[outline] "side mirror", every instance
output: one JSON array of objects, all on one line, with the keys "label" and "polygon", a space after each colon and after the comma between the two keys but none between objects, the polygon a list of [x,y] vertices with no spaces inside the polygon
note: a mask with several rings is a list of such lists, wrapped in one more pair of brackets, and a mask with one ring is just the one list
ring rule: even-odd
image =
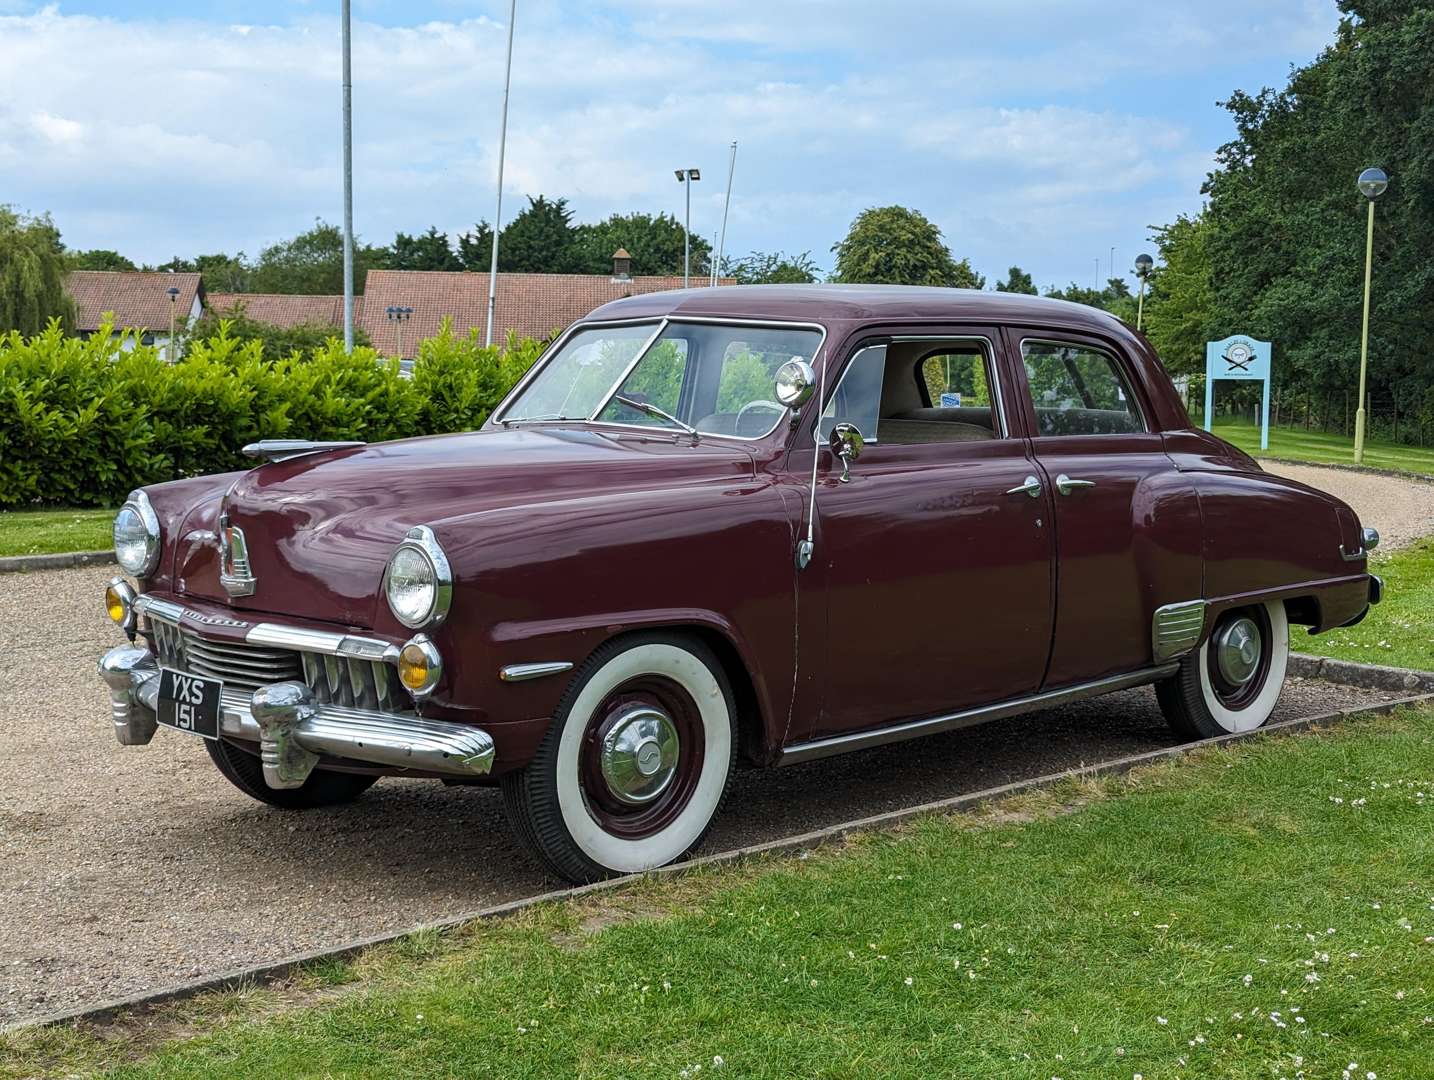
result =
[{"label": "side mirror", "polygon": [[848,483],[850,479],[850,463],[858,459],[864,449],[864,437],[855,425],[843,422],[834,426],[828,443],[831,450],[842,462],[842,473],[840,483]]},{"label": "side mirror", "polygon": [[794,359],[786,362],[777,370],[774,379],[775,387],[774,392],[777,402],[790,409],[798,409],[809,400],[816,388],[816,375],[811,365],[803,359]]}]

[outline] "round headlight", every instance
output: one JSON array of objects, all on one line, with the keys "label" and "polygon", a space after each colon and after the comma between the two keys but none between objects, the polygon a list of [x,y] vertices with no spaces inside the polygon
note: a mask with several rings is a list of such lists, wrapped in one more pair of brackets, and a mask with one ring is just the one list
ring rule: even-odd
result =
[{"label": "round headlight", "polygon": [[158,519],[143,492],[134,492],[116,515],[113,526],[114,550],[118,564],[127,572],[139,578],[151,574],[158,562],[160,545]]},{"label": "round headlight", "polygon": [[450,603],[452,584],[447,560],[431,529],[420,526],[411,530],[390,559],[384,575],[384,591],[391,610],[401,624],[414,629],[437,625],[443,621]]}]

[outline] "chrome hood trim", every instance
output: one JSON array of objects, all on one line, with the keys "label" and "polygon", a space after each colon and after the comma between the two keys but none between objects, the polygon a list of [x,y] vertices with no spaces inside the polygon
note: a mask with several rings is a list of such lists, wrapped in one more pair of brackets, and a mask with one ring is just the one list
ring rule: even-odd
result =
[{"label": "chrome hood trim", "polygon": [[245,456],[267,462],[277,462],[314,453],[357,448],[367,445],[364,441],[316,441],[297,439],[267,439],[245,445],[241,451]]}]

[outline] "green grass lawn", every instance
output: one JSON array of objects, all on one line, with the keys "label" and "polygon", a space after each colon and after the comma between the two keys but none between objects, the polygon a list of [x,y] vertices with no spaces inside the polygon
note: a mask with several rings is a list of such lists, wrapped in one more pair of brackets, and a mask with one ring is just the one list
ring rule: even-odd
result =
[{"label": "green grass lawn", "polygon": [[106,550],[112,547],[112,524],[116,511],[112,509],[68,509],[70,510],[8,511],[0,512],[0,556],[9,556]]},{"label": "green grass lawn", "polygon": [[929,818],[893,831],[865,835],[838,849],[689,874],[372,951],[352,963],[326,963],[292,985],[183,1002],[99,1037],[64,1029],[0,1037],[0,1076],[106,1069],[120,1077],[738,1077],[927,1078],[1340,1077],[1430,1076],[1434,1041],[1434,709],[1348,724],[1329,732],[1250,742],[1111,778],[1035,793],[974,815]]},{"label": "green grass lawn", "polygon": [[1364,621],[1353,627],[1333,630],[1313,638],[1298,630],[1292,633],[1291,646],[1298,651],[1368,663],[1375,663],[1434,671],[1434,538],[1426,537],[1410,546],[1388,554],[1375,551],[1369,570],[1385,580],[1386,590],[1383,602],[1372,609]]},{"label": "green grass lawn", "polygon": [[[1259,427],[1251,423],[1224,422],[1214,425],[1213,433],[1250,454],[1322,464],[1353,464],[1353,440],[1340,435],[1278,427],[1270,428],[1270,449],[1263,451],[1259,449]],[[1417,447],[1371,440],[1366,442],[1363,464],[1371,467],[1434,476],[1434,447]]]}]

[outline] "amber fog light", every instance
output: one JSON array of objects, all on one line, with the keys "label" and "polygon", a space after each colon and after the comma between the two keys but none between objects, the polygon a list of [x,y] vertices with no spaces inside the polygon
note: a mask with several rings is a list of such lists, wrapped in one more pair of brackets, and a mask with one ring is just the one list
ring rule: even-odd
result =
[{"label": "amber fog light", "polygon": [[424,635],[418,635],[407,642],[400,650],[397,666],[400,681],[416,699],[428,696],[436,686],[442,673],[442,658],[433,642]]},{"label": "amber fog light", "polygon": [[122,578],[115,577],[105,589],[104,600],[107,614],[113,622],[127,632],[132,632],[135,626],[136,618],[134,607],[136,597],[133,588]]}]

